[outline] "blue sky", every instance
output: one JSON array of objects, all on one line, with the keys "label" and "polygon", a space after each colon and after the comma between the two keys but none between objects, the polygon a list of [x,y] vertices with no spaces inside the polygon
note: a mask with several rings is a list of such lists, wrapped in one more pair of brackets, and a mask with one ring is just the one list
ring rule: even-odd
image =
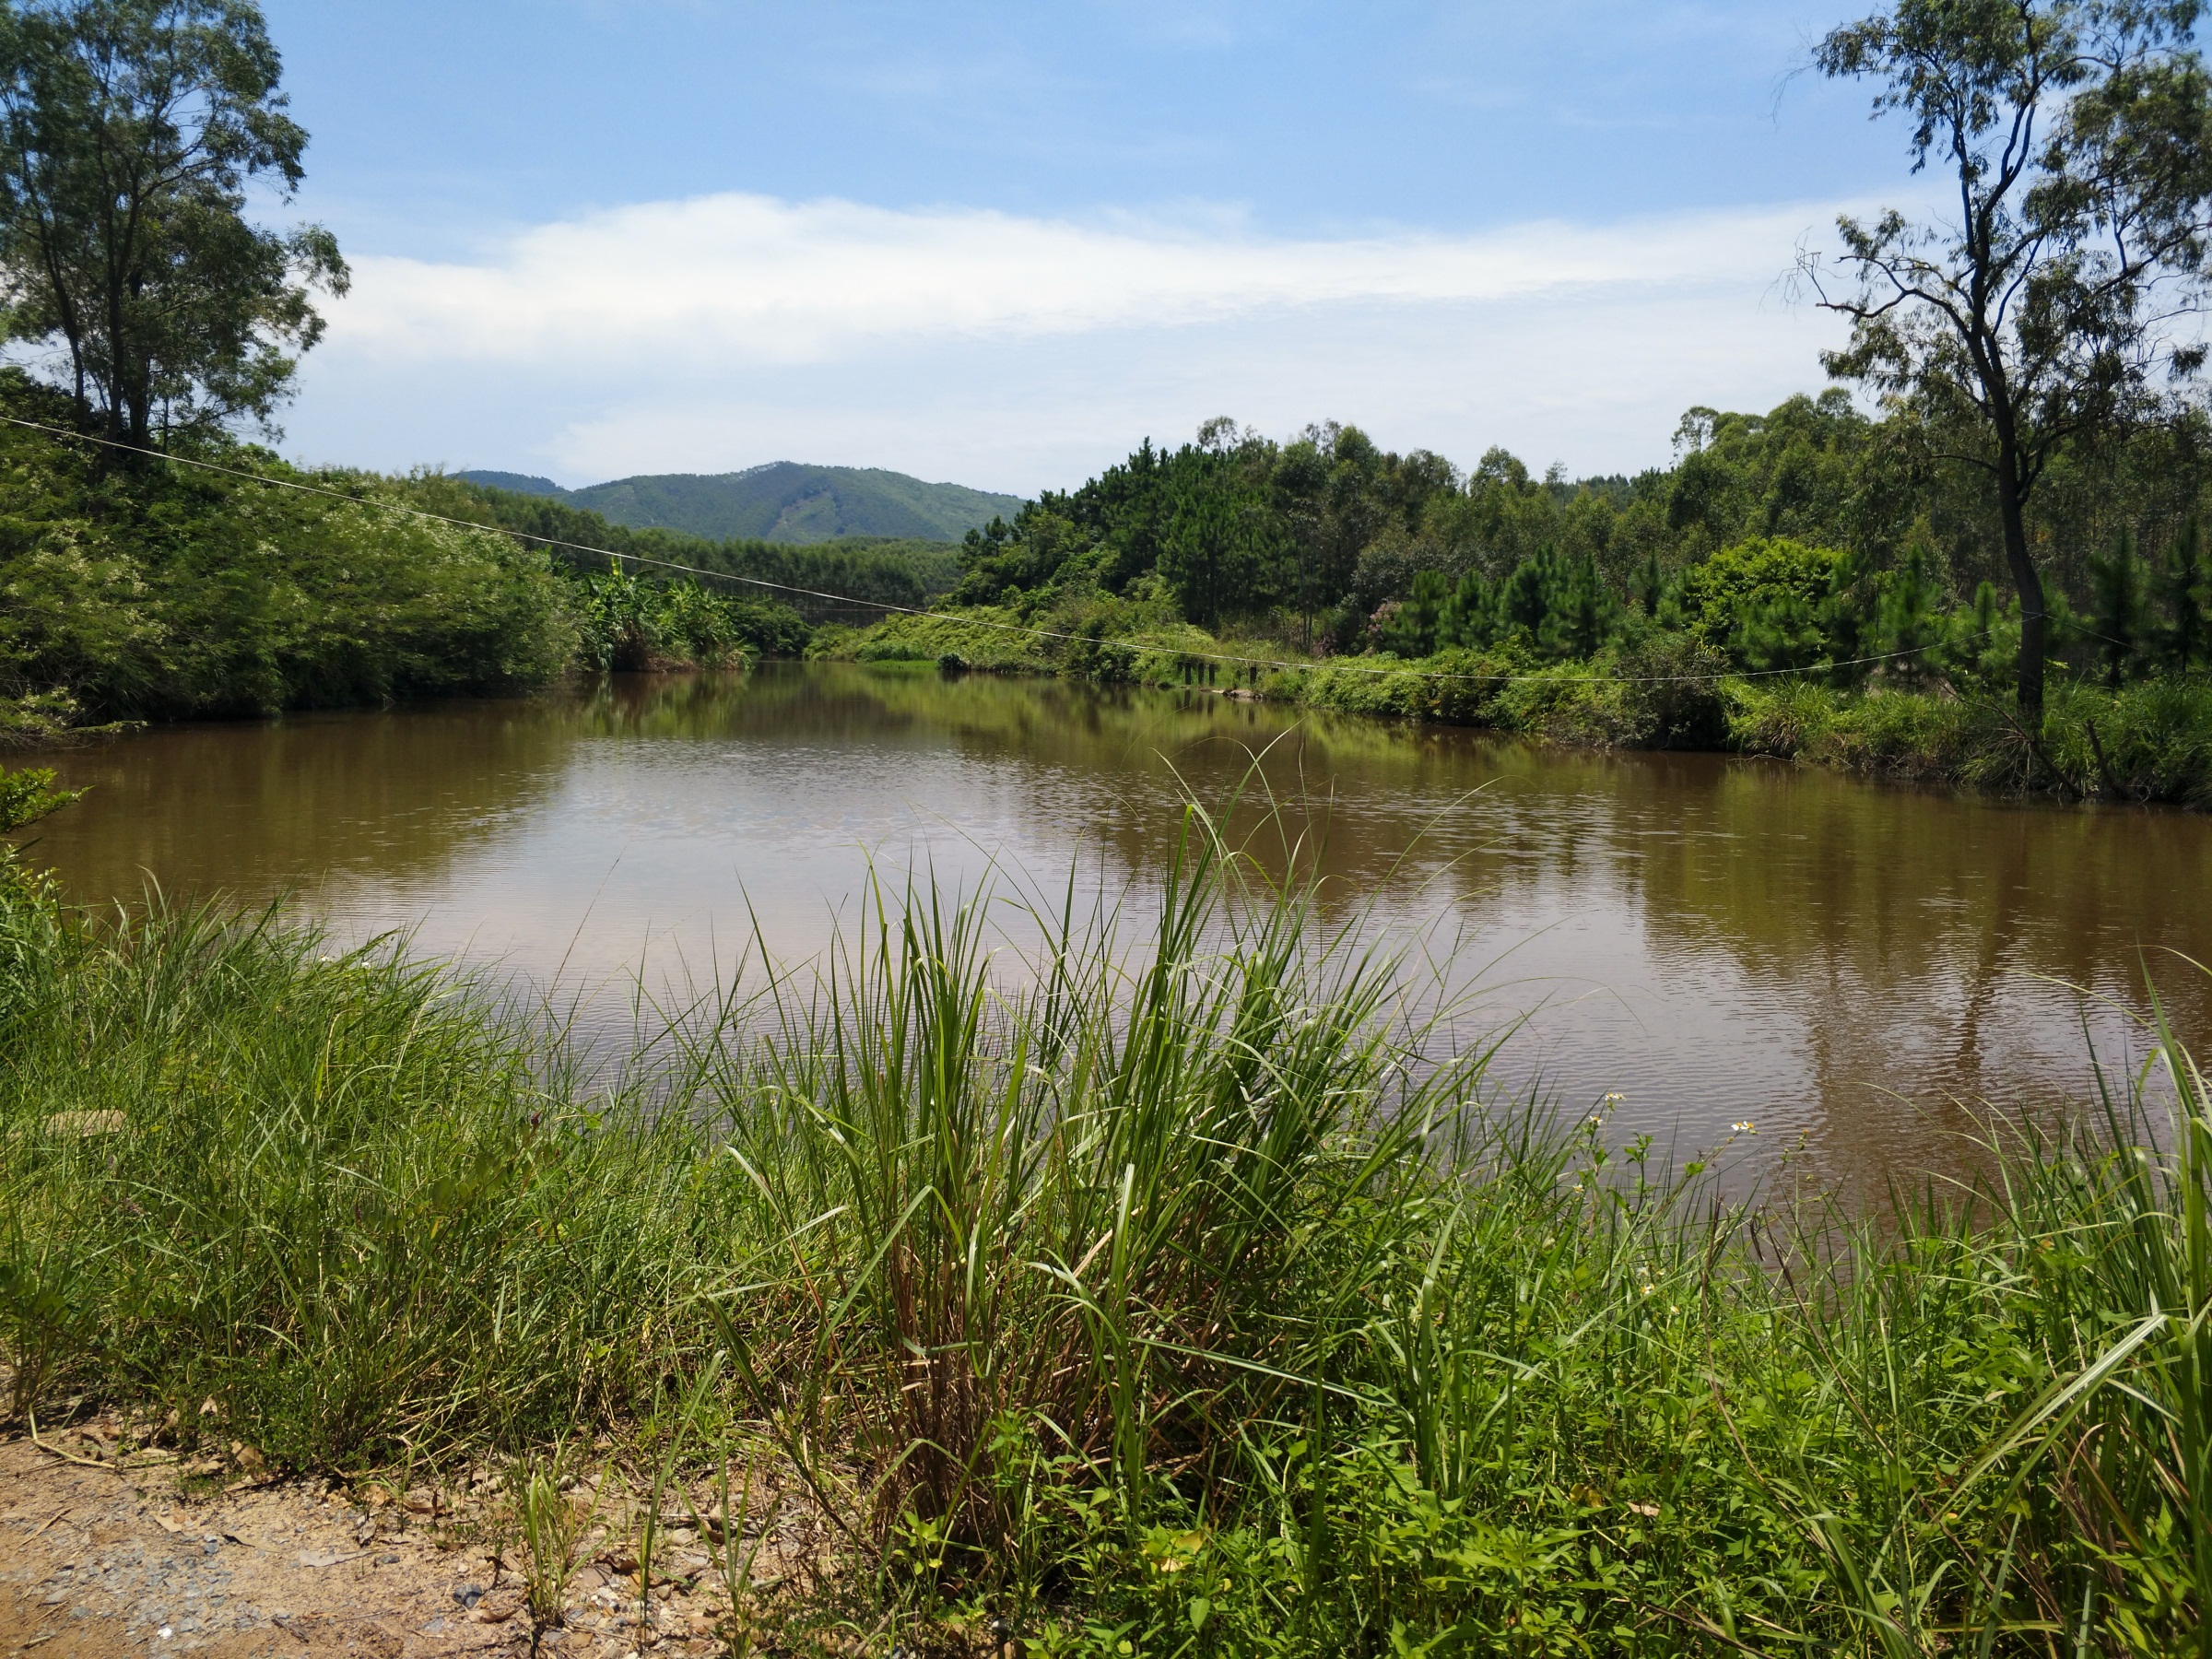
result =
[{"label": "blue sky", "polygon": [[1758,407],[1821,383],[1815,355],[1836,331],[1780,289],[1800,238],[1819,246],[1838,209],[1912,194],[1897,131],[1867,122],[1865,91],[1801,74],[1814,39],[1850,13],[1795,3],[1492,5],[731,4],[722,0],[545,0],[511,4],[269,0],[295,112],[313,135],[308,185],[290,211],[335,229],[359,275],[285,419],[288,451],[309,460],[516,467],[578,483],[640,470],[724,470],[779,458],[883,465],[1023,493],[1075,482],[1149,435],[1176,441],[1218,412],[1278,433],[1329,417],[1469,462],[1493,441],[1580,473],[1663,462],[1677,415],[1692,402]]}]

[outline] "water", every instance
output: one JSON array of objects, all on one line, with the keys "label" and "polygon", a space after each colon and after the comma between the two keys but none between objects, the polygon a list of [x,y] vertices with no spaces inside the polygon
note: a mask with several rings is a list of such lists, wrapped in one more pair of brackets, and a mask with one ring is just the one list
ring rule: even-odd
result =
[{"label": "water", "polygon": [[1501,1076],[1581,1106],[1619,1090],[1618,1124],[1688,1153],[1753,1120],[1761,1156],[1793,1146],[1816,1178],[1846,1181],[1953,1166],[1977,1100],[2039,1111],[2089,1091],[2087,1036],[2116,1068],[2139,1060],[2143,1044],[2122,1009],[2140,1003],[2146,951],[2183,1034],[2212,1053],[2212,981],[2170,953],[2212,959],[2212,818],[2163,811],[2053,809],[1878,786],[1781,764],[1712,757],[1561,752],[1450,730],[1325,717],[1219,699],[849,665],[768,665],[753,675],[625,678],[572,695],[150,731],[42,759],[92,794],[39,829],[36,852],[79,900],[137,897],[150,878],[171,893],[290,898],[348,940],[404,927],[424,950],[477,960],[583,1000],[587,1033],[628,1032],[628,987],[726,975],[756,933],[780,959],[809,958],[853,915],[866,873],[924,867],[971,888],[990,875],[1018,889],[1120,894],[1141,914],[1186,794],[1219,802],[1265,750],[1265,776],[1319,842],[1343,906],[1380,888],[1382,921],[1456,946],[1453,980],[1481,994],[1459,1021],[1467,1032],[1530,1014],[1501,1058]]}]

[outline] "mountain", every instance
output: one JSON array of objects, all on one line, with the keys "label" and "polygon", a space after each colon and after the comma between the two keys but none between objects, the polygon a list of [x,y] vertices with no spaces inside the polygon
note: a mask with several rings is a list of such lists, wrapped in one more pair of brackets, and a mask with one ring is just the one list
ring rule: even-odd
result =
[{"label": "mountain", "polygon": [[460,477],[487,486],[529,494],[552,494],[569,505],[598,512],[614,523],[635,528],[666,527],[716,539],[756,539],[789,543],[812,543],[855,535],[954,541],[995,517],[1012,518],[1021,500],[947,483],[930,483],[891,471],[777,462],[728,475],[643,475],[568,491],[526,475],[485,471],[463,472]]},{"label": "mountain", "polygon": [[492,470],[475,470],[457,475],[468,480],[487,487],[525,495],[562,497],[569,493],[552,480],[535,476]]}]

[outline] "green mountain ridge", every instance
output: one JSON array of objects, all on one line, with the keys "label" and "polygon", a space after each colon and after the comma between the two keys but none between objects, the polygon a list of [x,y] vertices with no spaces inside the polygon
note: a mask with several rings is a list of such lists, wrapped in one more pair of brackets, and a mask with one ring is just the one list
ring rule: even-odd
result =
[{"label": "green mountain ridge", "polygon": [[1022,507],[1021,498],[934,482],[887,470],[776,462],[725,475],[642,475],[570,490],[535,476],[490,470],[464,471],[457,476],[468,481],[517,493],[547,496],[631,528],[668,528],[711,538],[812,544],[852,535],[953,541],[996,518],[1010,518]]}]

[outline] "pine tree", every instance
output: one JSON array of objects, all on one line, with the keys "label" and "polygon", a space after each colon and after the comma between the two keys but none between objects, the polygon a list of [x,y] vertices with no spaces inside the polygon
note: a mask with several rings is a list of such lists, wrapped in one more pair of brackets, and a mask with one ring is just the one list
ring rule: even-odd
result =
[{"label": "pine tree", "polygon": [[1476,651],[1488,647],[1496,636],[1497,599],[1479,572],[1471,569],[1463,575],[1453,594],[1446,603],[1438,626],[1440,646],[1456,646]]},{"label": "pine tree", "polygon": [[1594,654],[1604,642],[1606,620],[1605,596],[1592,557],[1584,553],[1565,574],[1564,580],[1555,583],[1544,630],[1547,644],[1554,654],[1583,661]]},{"label": "pine tree", "polygon": [[2107,686],[2117,690],[2142,641],[2145,620],[2145,586],[2141,564],[2136,554],[2132,534],[2123,528],[2109,557],[2091,560],[2090,569],[2094,609],[2091,624],[2096,648],[2104,664]]},{"label": "pine tree", "polygon": [[1819,659],[1825,641],[1816,607],[1798,594],[1777,593],[1747,607],[1730,641],[1737,660],[1751,671],[1766,673],[1807,667]]},{"label": "pine tree", "polygon": [[2199,520],[2194,515],[2187,519],[2171,545],[2156,578],[2157,597],[2166,618],[2163,641],[2165,658],[2175,672],[2185,675],[2212,650],[2212,570],[2206,567]]},{"label": "pine tree", "polygon": [[2000,682],[2006,669],[1999,637],[2000,608],[1994,584],[1986,579],[1978,585],[1971,606],[1953,617],[1944,654],[1947,669],[1954,679],[1966,678],[1987,686]]},{"label": "pine tree", "polygon": [[1861,659],[1865,656],[1865,616],[1857,589],[1856,563],[1847,556],[1837,563],[1830,574],[1829,592],[1820,604],[1818,613],[1830,666],[1830,677],[1836,684],[1846,686],[1857,683],[1867,672]]},{"label": "pine tree", "polygon": [[1939,638],[1933,608],[1933,591],[1926,573],[1926,547],[1917,535],[1908,545],[1905,562],[1894,575],[1882,600],[1879,616],[1879,654],[1890,659],[1883,665],[1887,676],[1911,683],[1925,677],[1933,665],[1928,659]]},{"label": "pine tree", "polygon": [[1382,647],[1405,659],[1428,658],[1438,649],[1440,627],[1451,595],[1442,574],[1432,569],[1416,572],[1407,596],[1382,631]]},{"label": "pine tree", "polygon": [[1499,618],[1500,634],[1524,633],[1532,642],[1539,633],[1552,607],[1551,549],[1547,545],[1534,558],[1524,559],[1502,583],[1499,598]]},{"label": "pine tree", "polygon": [[1656,619],[1669,586],[1656,550],[1648,552],[1635,582],[1635,597],[1646,619]]}]

